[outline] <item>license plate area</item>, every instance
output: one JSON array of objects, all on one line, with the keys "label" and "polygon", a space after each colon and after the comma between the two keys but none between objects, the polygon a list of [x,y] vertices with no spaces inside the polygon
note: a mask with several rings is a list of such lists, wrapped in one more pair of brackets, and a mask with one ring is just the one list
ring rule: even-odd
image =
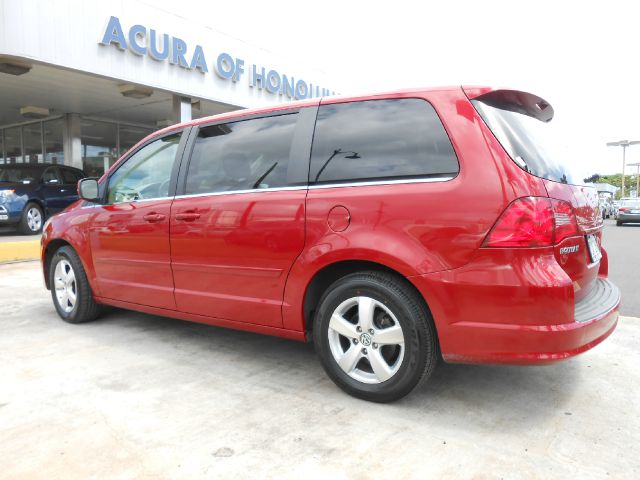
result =
[{"label": "license plate area", "polygon": [[599,262],[602,257],[602,254],[595,235],[590,234],[586,236],[586,240],[592,264]]}]

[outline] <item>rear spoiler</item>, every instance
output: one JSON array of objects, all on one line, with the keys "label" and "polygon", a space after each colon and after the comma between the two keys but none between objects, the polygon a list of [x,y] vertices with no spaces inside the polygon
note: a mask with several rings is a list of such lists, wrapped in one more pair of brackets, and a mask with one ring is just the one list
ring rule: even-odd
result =
[{"label": "rear spoiler", "polygon": [[543,122],[550,122],[554,115],[554,111],[552,106],[546,101],[540,97],[529,93],[515,90],[501,89],[495,89],[480,87],[462,87],[463,91],[470,100],[477,100],[496,108],[526,115],[537,119]]}]

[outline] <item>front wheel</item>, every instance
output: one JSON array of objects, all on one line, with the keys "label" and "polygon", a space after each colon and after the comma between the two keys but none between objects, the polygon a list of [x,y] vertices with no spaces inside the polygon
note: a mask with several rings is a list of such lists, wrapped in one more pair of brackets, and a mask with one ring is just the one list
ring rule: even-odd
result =
[{"label": "front wheel", "polygon": [[57,312],[64,321],[75,324],[93,320],[100,314],[100,305],[95,302],[84,268],[77,253],[70,246],[65,246],[56,251],[51,260],[49,270],[49,281],[53,302]]},{"label": "front wheel", "polygon": [[34,235],[40,233],[42,229],[44,221],[44,214],[42,209],[37,203],[28,203],[24,208],[19,225],[19,232],[25,235]]},{"label": "front wheel", "polygon": [[375,402],[390,402],[402,398],[430,376],[437,362],[438,354],[437,338],[432,319],[421,298],[403,279],[384,272],[371,271],[348,275],[331,285],[320,301],[314,320],[314,345],[327,375],[344,391],[356,397]]}]

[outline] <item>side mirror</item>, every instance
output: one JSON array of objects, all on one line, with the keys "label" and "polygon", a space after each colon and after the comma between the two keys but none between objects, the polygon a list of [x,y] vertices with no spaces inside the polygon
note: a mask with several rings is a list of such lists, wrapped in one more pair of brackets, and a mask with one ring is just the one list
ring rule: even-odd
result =
[{"label": "side mirror", "polygon": [[99,202],[99,191],[98,180],[95,178],[84,178],[79,181],[78,186],[78,194],[81,199],[91,202]]}]

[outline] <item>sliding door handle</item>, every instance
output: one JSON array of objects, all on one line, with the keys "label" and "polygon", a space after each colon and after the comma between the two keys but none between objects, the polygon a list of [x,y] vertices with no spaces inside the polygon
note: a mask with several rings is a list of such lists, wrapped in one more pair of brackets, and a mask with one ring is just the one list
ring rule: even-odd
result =
[{"label": "sliding door handle", "polygon": [[179,213],[175,215],[175,220],[180,221],[192,221],[196,220],[200,218],[200,214],[195,212],[186,212],[182,213]]},{"label": "sliding door handle", "polygon": [[165,215],[151,212],[153,213],[144,214],[143,219],[146,221],[152,223],[163,221],[166,217]]}]

